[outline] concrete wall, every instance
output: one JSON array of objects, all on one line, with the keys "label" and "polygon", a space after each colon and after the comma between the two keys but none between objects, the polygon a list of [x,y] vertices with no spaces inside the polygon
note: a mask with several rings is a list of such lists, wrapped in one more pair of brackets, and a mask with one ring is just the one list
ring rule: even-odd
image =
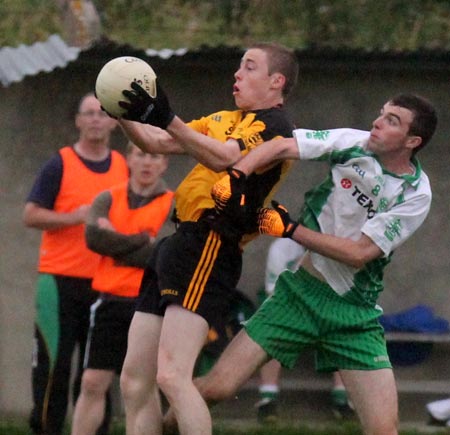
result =
[{"label": "concrete wall", "polygon": [[[34,305],[35,268],[40,237],[39,231],[24,229],[21,220],[23,204],[38,169],[44,161],[62,145],[73,143],[78,136],[72,121],[76,105],[82,94],[93,89],[97,71],[111,56],[95,59],[85,58],[65,69],[27,78],[22,82],[0,90],[0,233],[1,247],[0,276],[0,414],[27,414],[30,407],[30,368]],[[439,129],[431,145],[420,153],[423,165],[431,179],[434,195],[432,210],[425,224],[411,240],[398,250],[386,276],[386,289],[380,301],[387,312],[394,312],[421,303],[431,305],[439,315],[450,319],[449,288],[449,256],[450,236],[448,220],[449,210],[449,176],[448,127],[450,123],[448,107],[450,88],[447,70],[426,70],[419,63],[416,68],[397,69],[363,65],[356,69],[343,66],[319,65],[313,66],[303,65],[299,84],[288,104],[297,125],[313,128],[353,127],[368,128],[389,96],[402,91],[416,92],[430,98],[438,108],[440,117]],[[182,59],[171,62],[161,62],[157,70],[177,112],[186,120],[224,108],[232,108],[231,88],[238,59],[183,63]],[[323,177],[326,169],[319,163],[297,163],[276,197],[295,213],[300,207],[304,191]],[[261,237],[248,246],[245,256],[245,266],[240,288],[253,296],[263,283],[265,254],[270,239]],[[189,157],[172,157],[166,179],[174,189],[194,163]],[[122,151],[126,139],[118,131],[114,138],[114,146]]]}]

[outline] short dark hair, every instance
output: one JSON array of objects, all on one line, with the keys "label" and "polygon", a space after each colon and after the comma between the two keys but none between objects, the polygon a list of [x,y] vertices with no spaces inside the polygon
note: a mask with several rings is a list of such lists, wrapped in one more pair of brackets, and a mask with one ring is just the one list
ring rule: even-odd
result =
[{"label": "short dark hair", "polygon": [[402,107],[411,111],[414,117],[409,130],[410,135],[418,136],[422,138],[422,141],[420,145],[414,149],[413,154],[415,154],[427,144],[431,139],[437,127],[437,116],[436,111],[432,104],[426,99],[420,96],[412,94],[399,94],[391,99],[390,103],[395,106]]},{"label": "short dark hair", "polygon": [[251,45],[249,48],[259,49],[266,52],[268,59],[269,75],[278,72],[285,76],[286,82],[282,91],[284,97],[287,97],[295,86],[297,82],[299,70],[298,60],[294,51],[280,44],[271,42],[262,42]]},{"label": "short dark hair", "polygon": [[78,114],[79,113],[82,105],[85,100],[89,97],[93,97],[97,98],[94,92],[89,92],[85,94],[84,94],[80,99],[78,103],[77,110]]}]

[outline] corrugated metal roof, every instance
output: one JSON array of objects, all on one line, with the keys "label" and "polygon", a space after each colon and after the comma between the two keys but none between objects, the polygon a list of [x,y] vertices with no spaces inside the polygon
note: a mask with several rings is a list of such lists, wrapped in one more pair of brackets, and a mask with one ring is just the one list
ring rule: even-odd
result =
[{"label": "corrugated metal roof", "polygon": [[175,50],[169,49],[165,49],[159,50],[149,49],[145,50],[145,53],[150,57],[160,57],[163,59],[167,59],[175,55],[176,56],[181,56],[185,55],[188,51],[188,49],[184,48],[180,48]]},{"label": "corrugated metal roof", "polygon": [[[122,44],[104,37],[97,40],[89,47],[83,49],[68,46],[59,35],[52,35],[46,42],[39,42],[29,46],[21,45],[16,48],[8,47],[0,48],[0,83],[4,86],[8,86],[12,83],[21,81],[25,76],[51,71],[58,67],[66,67],[68,63],[76,60],[81,61],[106,53],[112,56],[126,55],[133,55],[151,58],[159,57],[163,62],[170,58],[183,56],[188,61],[201,59],[218,62],[238,58],[242,55],[243,48],[234,46],[202,46],[196,49],[179,48],[174,50],[170,49],[155,50],[150,48],[145,50],[126,44]],[[437,70],[450,70],[450,51],[442,50],[419,50],[407,52],[401,52],[392,50],[386,51],[321,47],[310,47],[296,52],[302,68],[324,68],[333,69],[340,68],[348,70],[357,69],[389,69],[397,71],[412,68],[422,71]]]},{"label": "corrugated metal roof", "polygon": [[[79,57],[82,49],[68,46],[59,35],[52,35],[44,42],[40,42],[30,45],[21,45],[17,47],[8,47],[0,48],[0,81],[3,86],[8,86],[14,82],[19,82],[26,76],[31,75],[35,75],[41,72],[49,72],[58,67],[62,68]],[[182,56],[187,53],[187,49],[181,48],[176,50],[164,49],[160,51],[149,49],[144,52],[152,58],[156,56],[166,60],[172,56]]]},{"label": "corrugated metal roof", "polygon": [[9,47],[0,48],[0,80],[3,86],[7,86],[14,82],[18,82],[28,75],[34,75],[44,71],[48,72],[58,67],[64,67],[70,62],[78,58],[80,49],[76,47],[68,47],[59,35],[51,35],[46,42],[38,42],[30,46],[22,45],[15,48]]}]

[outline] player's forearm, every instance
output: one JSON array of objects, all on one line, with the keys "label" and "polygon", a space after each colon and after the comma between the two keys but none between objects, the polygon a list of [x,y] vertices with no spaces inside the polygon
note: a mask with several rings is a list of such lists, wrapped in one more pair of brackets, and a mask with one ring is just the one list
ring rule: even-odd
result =
[{"label": "player's forearm", "polygon": [[168,125],[167,130],[170,134],[188,153],[205,166],[217,172],[223,171],[228,167],[232,166],[237,160],[241,158],[239,147],[236,141],[228,141],[224,143],[218,140],[197,132],[188,126],[179,118],[175,117],[173,121]]},{"label": "player's forearm", "polygon": [[147,242],[147,244],[140,247],[140,248],[128,253],[128,254],[122,256],[118,255],[114,258],[118,263],[122,265],[131,267],[144,268],[147,266],[153,250],[153,244]]},{"label": "player's forearm", "polygon": [[309,229],[299,224],[293,234],[292,239],[304,246],[306,248],[312,251],[350,266],[358,269],[362,268],[366,263],[382,255],[381,249],[366,236],[364,234],[357,242],[348,238],[333,236],[334,235],[320,233]]},{"label": "player's forearm", "polygon": [[43,230],[50,230],[63,228],[84,223],[83,215],[77,210],[65,213],[58,212],[40,207],[32,203],[27,203],[24,210],[23,217],[23,223],[28,227]]},{"label": "player's forearm", "polygon": [[300,158],[297,146],[293,138],[279,138],[264,143],[252,150],[247,155],[233,166],[248,175],[250,174],[259,168],[264,168],[278,161],[290,159],[298,159]]},{"label": "player's forearm", "polygon": [[95,225],[88,224],[86,227],[85,234],[87,246],[93,251],[103,255],[109,256],[116,259],[127,255],[139,249],[143,246],[150,245],[151,241],[149,235],[146,233],[131,234],[127,235],[106,229],[102,229]]},{"label": "player's forearm", "polygon": [[165,131],[153,126],[132,121],[128,121],[120,118],[119,123],[124,133],[131,142],[145,152],[159,154],[184,154],[185,152],[184,148]]}]

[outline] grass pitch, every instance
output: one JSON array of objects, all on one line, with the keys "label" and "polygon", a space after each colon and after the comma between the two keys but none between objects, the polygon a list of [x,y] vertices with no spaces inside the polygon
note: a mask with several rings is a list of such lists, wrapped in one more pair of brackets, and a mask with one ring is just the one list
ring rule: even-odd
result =
[{"label": "grass pitch", "polygon": [[[229,420],[216,423],[213,431],[213,435],[363,435],[361,430],[358,424],[353,422],[337,423],[328,423],[313,425],[285,425],[261,426],[255,423],[249,423]],[[6,420],[0,420],[0,435],[31,435],[26,422],[16,420],[8,419]],[[445,429],[428,427],[423,430],[415,429],[401,430],[399,435],[441,435],[450,433]],[[111,429],[110,435],[125,435],[125,431],[123,422],[114,423]],[[67,427],[64,435],[69,435],[70,431]]]}]

